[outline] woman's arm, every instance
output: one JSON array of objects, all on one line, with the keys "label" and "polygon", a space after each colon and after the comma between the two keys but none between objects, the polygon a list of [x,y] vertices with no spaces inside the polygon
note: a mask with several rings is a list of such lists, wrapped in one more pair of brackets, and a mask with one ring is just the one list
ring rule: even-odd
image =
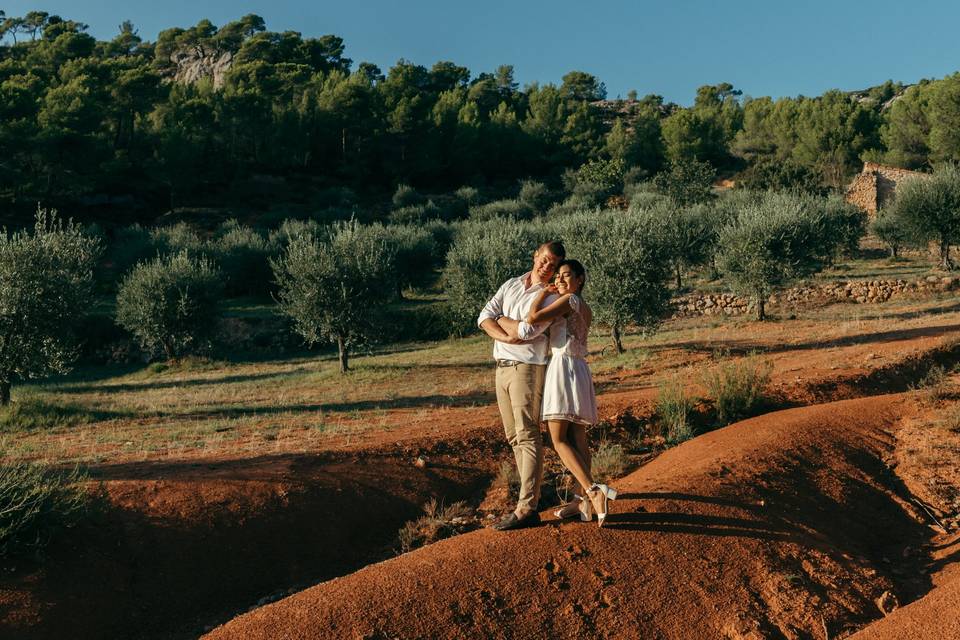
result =
[{"label": "woman's arm", "polygon": [[500,327],[506,334],[512,338],[519,338],[518,333],[518,327],[520,322],[506,316],[502,316],[496,320]]},{"label": "woman's arm", "polygon": [[549,305],[543,308],[536,308],[540,305],[532,305],[526,319],[528,323],[533,324],[548,321],[572,311],[569,301],[572,294],[564,294]]}]

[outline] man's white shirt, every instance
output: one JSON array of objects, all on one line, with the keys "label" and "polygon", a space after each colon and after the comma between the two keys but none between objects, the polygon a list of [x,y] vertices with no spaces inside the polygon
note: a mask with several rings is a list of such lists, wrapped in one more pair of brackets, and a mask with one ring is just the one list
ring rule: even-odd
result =
[{"label": "man's white shirt", "polygon": [[[549,340],[545,332],[554,321],[548,321],[531,325],[524,321],[532,305],[545,284],[533,284],[528,288],[526,284],[533,274],[529,272],[523,275],[506,281],[486,304],[480,314],[477,322],[479,327],[486,319],[496,320],[498,316],[502,315],[521,322],[518,328],[518,336],[523,342],[516,344],[508,344],[494,340],[493,357],[498,360],[511,360],[531,364],[546,364],[549,356]],[[556,299],[556,295],[548,295],[543,304],[547,305]]]}]

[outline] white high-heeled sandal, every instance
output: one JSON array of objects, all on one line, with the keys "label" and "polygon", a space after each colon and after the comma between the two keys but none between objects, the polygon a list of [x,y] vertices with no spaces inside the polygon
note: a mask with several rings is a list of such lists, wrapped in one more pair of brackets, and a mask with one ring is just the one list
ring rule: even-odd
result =
[{"label": "white high-heeled sandal", "polygon": [[589,493],[599,492],[603,498],[602,503],[602,509],[597,509],[598,526],[602,527],[608,514],[608,500],[615,500],[617,496],[617,491],[614,489],[604,484],[594,483],[590,488]]},{"label": "white high-heeled sandal", "polygon": [[560,519],[572,518],[580,514],[582,510],[583,498],[575,494],[574,497],[575,499],[553,512],[554,516]]},{"label": "white high-heeled sandal", "polygon": [[592,500],[587,497],[581,497],[579,508],[580,521],[587,522],[592,520],[593,513]]}]

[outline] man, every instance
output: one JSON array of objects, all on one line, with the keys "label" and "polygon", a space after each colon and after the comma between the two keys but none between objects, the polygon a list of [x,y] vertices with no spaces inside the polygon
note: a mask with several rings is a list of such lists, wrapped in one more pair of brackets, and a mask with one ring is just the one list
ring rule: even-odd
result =
[{"label": "man", "polygon": [[532,271],[505,282],[480,313],[478,324],[494,341],[493,355],[496,361],[496,395],[506,437],[513,450],[520,480],[519,500],[515,511],[507,515],[493,527],[498,530],[516,529],[539,523],[538,505],[542,475],[544,452],[539,425],[544,379],[549,351],[548,336],[544,333],[550,323],[537,324],[523,334],[521,339],[513,338],[496,322],[503,316],[520,321],[524,319],[539,291],[549,284],[559,264],[565,258],[565,249],[561,242],[555,241],[541,245],[534,254]]}]

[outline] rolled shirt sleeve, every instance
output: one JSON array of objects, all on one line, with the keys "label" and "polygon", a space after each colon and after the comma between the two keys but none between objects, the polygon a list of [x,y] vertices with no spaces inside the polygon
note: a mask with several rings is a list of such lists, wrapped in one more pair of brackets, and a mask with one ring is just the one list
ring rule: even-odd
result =
[{"label": "rolled shirt sleeve", "polygon": [[496,320],[503,312],[503,302],[506,288],[509,283],[509,281],[502,285],[490,300],[486,304],[481,311],[477,321],[478,328],[485,320],[490,319]]}]

